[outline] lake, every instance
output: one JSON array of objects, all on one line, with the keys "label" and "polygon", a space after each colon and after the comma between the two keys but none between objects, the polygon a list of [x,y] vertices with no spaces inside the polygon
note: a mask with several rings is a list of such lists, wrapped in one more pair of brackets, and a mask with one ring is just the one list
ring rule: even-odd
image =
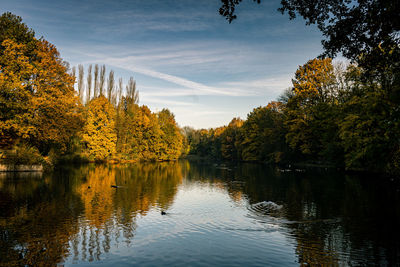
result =
[{"label": "lake", "polygon": [[42,266],[65,265],[88,266],[92,265],[115,266],[275,266],[322,265],[329,266],[361,266],[370,265],[391,266],[400,265],[400,193],[398,181],[367,176],[363,174],[346,174],[323,170],[284,170],[256,164],[240,164],[230,165],[180,161],[160,163],[143,163],[123,165],[97,165],[65,166],[48,175],[37,173],[0,173],[0,266]]}]

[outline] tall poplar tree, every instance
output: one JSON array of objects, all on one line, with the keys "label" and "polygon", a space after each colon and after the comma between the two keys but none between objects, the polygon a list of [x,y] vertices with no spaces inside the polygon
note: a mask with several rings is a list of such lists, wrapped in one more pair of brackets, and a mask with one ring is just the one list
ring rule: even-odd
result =
[{"label": "tall poplar tree", "polygon": [[97,64],[95,64],[94,69],[94,91],[93,98],[96,98],[98,96],[99,92],[99,65]]},{"label": "tall poplar tree", "polygon": [[74,86],[76,82],[76,68],[74,65],[71,70],[71,75],[74,79]]},{"label": "tall poplar tree", "polygon": [[136,89],[136,83],[133,77],[130,77],[129,82],[128,80],[128,84],[126,87],[126,95],[127,101],[128,101],[132,104],[138,104],[139,102],[139,94],[137,90]]},{"label": "tall poplar tree", "polygon": [[79,64],[78,67],[78,95],[82,102],[83,104],[84,97],[83,99],[84,82],[84,69],[83,65]]},{"label": "tall poplar tree", "polygon": [[107,82],[107,96],[109,101],[115,106],[114,95],[115,83],[114,72],[112,69],[109,73],[109,74]]},{"label": "tall poplar tree", "polygon": [[105,65],[102,65],[100,70],[99,81],[99,94],[102,95],[104,94],[104,90],[105,82],[106,76],[105,78],[106,69]]},{"label": "tall poplar tree", "polygon": [[86,99],[86,103],[89,103],[90,100],[92,95],[92,65],[90,65],[88,66],[87,83],[87,90]]},{"label": "tall poplar tree", "polygon": [[119,104],[121,100],[121,98],[123,94],[123,79],[121,78],[120,77],[118,81],[117,96],[117,104]]}]

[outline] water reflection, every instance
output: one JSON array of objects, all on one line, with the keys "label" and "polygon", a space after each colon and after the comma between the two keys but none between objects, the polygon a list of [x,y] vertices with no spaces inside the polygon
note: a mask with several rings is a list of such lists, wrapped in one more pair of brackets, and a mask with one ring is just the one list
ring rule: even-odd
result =
[{"label": "water reflection", "polygon": [[[51,176],[42,177],[38,174],[0,174],[0,266],[78,264],[93,261],[106,265],[115,264],[167,265],[172,263],[214,265],[323,265],[330,266],[353,265],[396,265],[400,263],[400,244],[398,230],[400,211],[398,187],[371,179],[326,172],[286,172],[260,165],[246,164],[227,166],[183,162],[119,165],[97,165],[69,166],[57,171]],[[161,216],[160,210],[167,210],[167,216]]]},{"label": "water reflection", "polygon": [[81,231],[76,235],[72,237],[73,255],[74,262],[79,260],[86,261],[100,260],[101,253],[108,253],[113,243],[123,242],[129,245],[134,237],[137,226],[136,219],[138,215],[145,216],[151,208],[158,208],[167,209],[172,204],[178,185],[182,180],[182,176],[179,163],[145,164],[116,166],[94,165],[84,166],[77,170],[80,175],[84,174],[81,184],[77,187],[76,191],[80,196],[86,211],[79,222]]},{"label": "water reflection", "polygon": [[6,174],[1,176],[0,205],[1,214],[0,219],[0,264],[6,266],[14,266],[23,265],[34,266],[53,265],[61,261],[68,253],[68,243],[70,236],[75,234],[78,230],[77,225],[78,217],[84,210],[81,204],[79,196],[70,192],[68,187],[61,186],[58,182],[48,178],[43,179],[36,174],[25,174],[21,175],[11,174]]}]

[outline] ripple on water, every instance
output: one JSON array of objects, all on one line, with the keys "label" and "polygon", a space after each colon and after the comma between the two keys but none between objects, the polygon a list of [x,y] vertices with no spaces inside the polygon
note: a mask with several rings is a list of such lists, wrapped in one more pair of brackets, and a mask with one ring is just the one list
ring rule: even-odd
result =
[{"label": "ripple on water", "polygon": [[[150,247],[163,257],[157,257],[162,266],[168,263],[170,258],[175,259],[174,266],[188,264],[208,267],[211,263],[216,266],[238,265],[264,266],[266,262],[265,253],[269,254],[271,259],[267,261],[271,263],[276,259],[282,256],[282,248],[287,246],[281,233],[281,228],[276,224],[260,223],[250,217],[246,216],[247,212],[244,205],[233,205],[225,194],[222,198],[220,190],[206,190],[198,193],[202,194],[204,202],[198,200],[197,196],[185,192],[183,196],[178,194],[174,205],[168,209],[166,215],[161,215],[161,208],[157,207],[149,212],[146,217],[141,218],[138,222],[138,233],[135,239],[135,247],[140,247],[147,251],[146,247]],[[177,255],[172,256],[170,251],[165,250],[169,247],[174,247],[174,251]],[[192,201],[186,199],[192,195]],[[182,259],[192,259],[189,261],[182,261]],[[136,260],[141,255],[135,255]],[[219,204],[215,205],[217,199]],[[177,257],[181,260],[176,261]]]}]

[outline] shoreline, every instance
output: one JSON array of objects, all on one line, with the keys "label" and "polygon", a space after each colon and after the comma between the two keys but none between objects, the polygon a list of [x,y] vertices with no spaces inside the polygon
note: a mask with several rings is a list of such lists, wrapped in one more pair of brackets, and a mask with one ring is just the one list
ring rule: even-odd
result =
[{"label": "shoreline", "polygon": [[44,169],[43,165],[36,164],[34,165],[20,165],[4,164],[0,164],[0,172],[43,172],[44,170]]}]

